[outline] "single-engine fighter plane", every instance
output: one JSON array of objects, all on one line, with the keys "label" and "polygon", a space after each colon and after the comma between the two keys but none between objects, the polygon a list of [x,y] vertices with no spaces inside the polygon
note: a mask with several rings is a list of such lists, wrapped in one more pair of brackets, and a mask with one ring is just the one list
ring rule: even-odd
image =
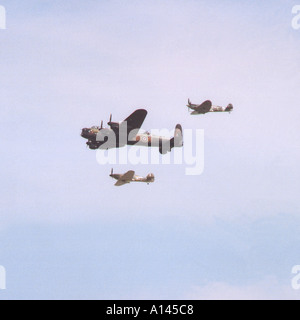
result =
[{"label": "single-engine fighter plane", "polygon": [[148,177],[143,177],[136,175],[135,176],[135,172],[131,170],[127,172],[124,174],[114,174],[112,168],[110,176],[111,177],[117,180],[117,181],[115,184],[115,186],[121,186],[127,184],[131,182],[143,182],[148,184],[149,186],[149,183],[153,183],[155,180],[155,178],[153,174],[151,173],[146,176]]},{"label": "single-engine fighter plane", "polygon": [[161,154],[165,154],[170,151],[175,147],[183,147],[183,137],[182,128],[180,124],[177,125],[175,129],[174,137],[170,139],[165,137],[152,135],[148,132],[142,133],[138,133],[147,115],[147,111],[143,109],[139,109],[134,112],[122,122],[112,122],[112,115],[110,115],[110,121],[107,123],[110,128],[103,128],[103,121],[101,122],[101,126],[94,126],[90,128],[86,128],[82,129],[81,136],[88,140],[87,145],[91,150],[100,149],[107,150],[113,148],[118,148],[123,147],[126,145],[133,145],[151,147],[158,147]]},{"label": "single-engine fighter plane", "polygon": [[188,100],[188,102],[187,107],[192,110],[191,115],[205,114],[209,112],[228,112],[230,113],[233,109],[233,105],[231,104],[229,104],[226,108],[218,106],[213,106],[211,101],[209,100],[206,101],[199,105],[195,104],[192,104],[190,100]]}]

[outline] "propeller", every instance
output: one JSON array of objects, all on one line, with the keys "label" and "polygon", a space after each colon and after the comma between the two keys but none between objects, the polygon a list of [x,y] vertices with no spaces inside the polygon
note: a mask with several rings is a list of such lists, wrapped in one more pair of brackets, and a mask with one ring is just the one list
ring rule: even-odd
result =
[{"label": "propeller", "polygon": [[108,124],[109,125],[111,125],[112,121],[112,114],[110,114],[110,118]]}]

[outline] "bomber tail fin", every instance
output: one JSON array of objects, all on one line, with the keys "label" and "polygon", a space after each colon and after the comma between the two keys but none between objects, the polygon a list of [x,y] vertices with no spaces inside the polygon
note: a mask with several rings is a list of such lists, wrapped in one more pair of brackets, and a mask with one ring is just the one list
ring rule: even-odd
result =
[{"label": "bomber tail fin", "polygon": [[183,133],[182,126],[179,124],[177,124],[175,128],[174,136],[171,140],[171,149],[175,147],[182,147],[183,145]]},{"label": "bomber tail fin", "polygon": [[177,124],[175,129],[174,136],[173,138],[172,138],[168,141],[164,143],[160,142],[159,152],[162,154],[166,154],[167,152],[171,152],[172,148],[177,147],[182,147],[183,145],[183,135],[182,126],[179,124]]}]

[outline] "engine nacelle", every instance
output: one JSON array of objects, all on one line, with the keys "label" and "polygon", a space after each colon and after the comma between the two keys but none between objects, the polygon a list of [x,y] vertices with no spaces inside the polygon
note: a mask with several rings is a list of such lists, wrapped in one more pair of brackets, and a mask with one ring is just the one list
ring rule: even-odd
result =
[{"label": "engine nacelle", "polygon": [[125,134],[125,136],[121,138],[118,134],[117,136],[114,131],[110,129],[105,128],[103,129],[97,133],[96,138],[96,143],[98,143],[100,148],[105,150],[115,148],[119,148],[125,146],[127,142],[127,134]]},{"label": "engine nacelle", "polygon": [[91,150],[95,150],[99,148],[99,145],[98,144],[91,141],[89,141],[85,144],[87,144]]}]

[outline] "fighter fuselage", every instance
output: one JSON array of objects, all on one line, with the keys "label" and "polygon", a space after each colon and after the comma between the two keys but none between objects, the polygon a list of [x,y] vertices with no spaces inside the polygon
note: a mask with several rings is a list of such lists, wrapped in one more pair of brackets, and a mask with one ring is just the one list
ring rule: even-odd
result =
[{"label": "fighter fuselage", "polygon": [[[148,177],[137,176],[139,175],[134,175],[132,179],[129,181],[126,182],[138,182],[153,183],[155,180],[154,174],[151,173],[146,176]],[[119,180],[121,179],[123,175],[121,174],[116,174],[112,173],[111,175],[110,173],[110,177],[114,178],[115,180]]]}]

